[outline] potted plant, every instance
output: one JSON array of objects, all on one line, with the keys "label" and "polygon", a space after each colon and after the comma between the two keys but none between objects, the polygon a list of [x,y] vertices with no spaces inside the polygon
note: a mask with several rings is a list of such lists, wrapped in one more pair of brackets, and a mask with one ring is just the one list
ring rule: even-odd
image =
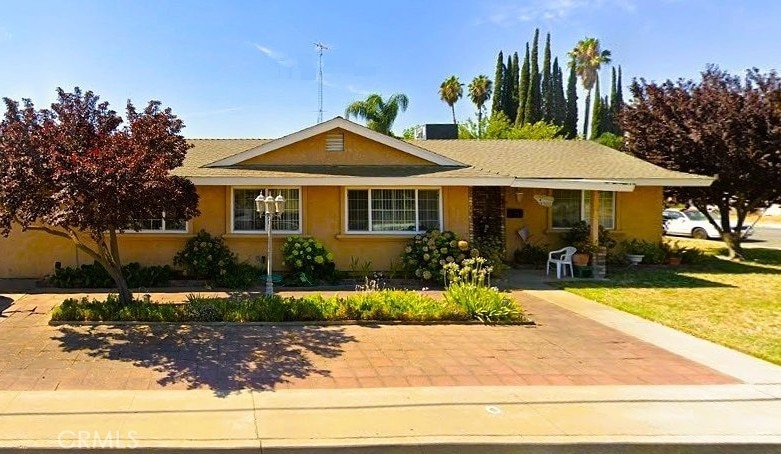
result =
[{"label": "potted plant", "polygon": [[663,243],[665,251],[666,259],[667,263],[672,266],[679,266],[682,262],[684,253],[686,252],[687,248],[680,246],[678,241],[671,243]]},{"label": "potted plant", "polygon": [[632,240],[624,242],[624,246],[625,256],[630,265],[630,266],[637,265],[642,262],[645,255],[646,248],[645,247],[645,242],[636,239],[632,239]]},{"label": "potted plant", "polygon": [[598,247],[612,248],[616,243],[608,234],[602,226],[599,227],[599,245],[594,245],[591,240],[590,233],[590,226],[584,221],[580,221],[571,227],[567,232],[562,235],[562,240],[565,246],[572,246],[576,247],[578,251],[573,257],[573,264],[577,266],[587,266],[592,255],[596,252]]}]

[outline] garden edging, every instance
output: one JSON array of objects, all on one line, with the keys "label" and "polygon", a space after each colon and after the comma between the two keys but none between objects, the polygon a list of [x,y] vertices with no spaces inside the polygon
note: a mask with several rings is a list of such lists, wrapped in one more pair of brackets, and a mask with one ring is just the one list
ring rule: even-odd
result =
[{"label": "garden edging", "polygon": [[482,325],[538,326],[533,320],[519,321],[502,321],[485,323],[478,320],[465,320],[413,321],[373,320],[316,321],[257,322],[154,322],[132,321],[59,321],[51,320],[47,323],[51,326],[61,326],[65,325],[76,326],[154,326],[162,325],[166,326],[170,325],[187,326],[197,325],[210,326],[232,326],[236,325],[249,326],[338,326],[342,325],[349,326],[366,326],[387,325],[391,326],[404,325]]}]

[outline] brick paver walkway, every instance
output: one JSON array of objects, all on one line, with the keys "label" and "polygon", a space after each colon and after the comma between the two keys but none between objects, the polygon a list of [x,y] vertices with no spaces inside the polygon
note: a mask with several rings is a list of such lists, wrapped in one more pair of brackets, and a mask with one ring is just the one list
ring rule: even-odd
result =
[{"label": "brick paver walkway", "polygon": [[326,388],[470,385],[718,384],[735,383],[735,379],[519,291],[515,295],[539,326],[488,326],[476,325],[408,326],[192,326],[48,327],[50,310],[64,295],[24,295],[3,311],[0,320],[0,390],[137,389],[178,389],[201,388],[220,390],[290,388]]}]

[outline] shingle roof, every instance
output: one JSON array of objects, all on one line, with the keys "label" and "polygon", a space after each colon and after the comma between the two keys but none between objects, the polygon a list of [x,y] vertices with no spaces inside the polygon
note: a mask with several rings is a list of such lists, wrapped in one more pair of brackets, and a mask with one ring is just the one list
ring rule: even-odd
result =
[{"label": "shingle roof", "polygon": [[624,153],[591,141],[577,140],[417,140],[414,144],[483,170],[511,175],[517,178],[609,179],[614,180],[646,178],[674,179],[683,178],[708,178],[695,175],[667,170]]},{"label": "shingle roof", "polygon": [[250,150],[270,141],[270,139],[189,139],[194,146],[188,153],[182,167],[174,170],[174,174],[190,177],[312,178],[377,177],[403,177],[421,181],[426,178],[460,178],[503,179],[511,178],[528,179],[578,179],[611,180],[660,179],[709,180],[708,177],[667,170],[621,152],[590,141],[576,140],[572,141],[560,140],[542,141],[520,140],[426,140],[409,141],[413,145],[466,164],[466,167],[440,166],[428,166],[400,168],[395,166],[330,166],[322,165],[300,166],[257,166],[204,167],[208,164]]}]

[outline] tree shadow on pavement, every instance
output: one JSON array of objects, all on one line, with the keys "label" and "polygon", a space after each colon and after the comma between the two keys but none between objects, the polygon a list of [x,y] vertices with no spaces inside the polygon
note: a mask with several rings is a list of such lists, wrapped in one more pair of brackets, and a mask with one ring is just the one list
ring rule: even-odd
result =
[{"label": "tree shadow on pavement", "polygon": [[305,326],[191,325],[138,325],[134,326],[89,327],[62,326],[52,339],[59,342],[63,351],[79,351],[97,359],[125,362],[165,374],[157,382],[163,386],[185,382],[189,389],[209,387],[219,396],[243,389],[274,389],[276,385],[287,382],[292,378],[302,379],[312,375],[328,376],[330,371],[316,367],[315,357],[333,358],[341,355],[343,344],[357,341],[354,337],[346,334],[343,327]]},{"label": "tree shadow on pavement", "polygon": [[14,300],[10,298],[5,296],[0,295],[0,317],[6,317],[5,311],[10,308]]}]

